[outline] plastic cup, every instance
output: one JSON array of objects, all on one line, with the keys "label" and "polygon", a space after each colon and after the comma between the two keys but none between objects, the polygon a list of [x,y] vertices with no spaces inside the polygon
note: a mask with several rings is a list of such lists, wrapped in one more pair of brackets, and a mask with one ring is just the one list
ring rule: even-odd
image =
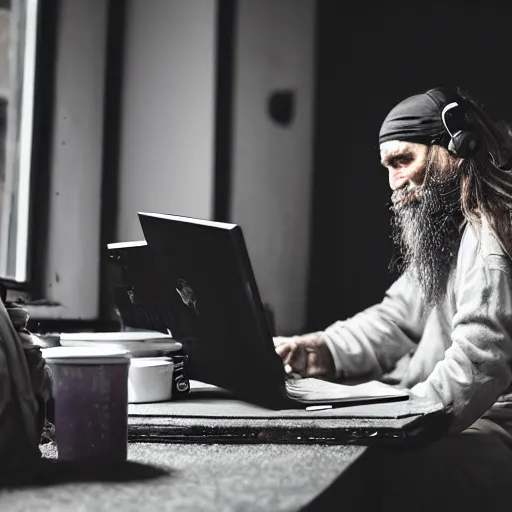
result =
[{"label": "plastic cup", "polygon": [[56,347],[47,349],[43,353],[51,373],[54,400],[55,438],[59,459],[89,461],[116,464],[127,460],[128,390],[128,373],[130,361],[128,352],[98,347]]}]

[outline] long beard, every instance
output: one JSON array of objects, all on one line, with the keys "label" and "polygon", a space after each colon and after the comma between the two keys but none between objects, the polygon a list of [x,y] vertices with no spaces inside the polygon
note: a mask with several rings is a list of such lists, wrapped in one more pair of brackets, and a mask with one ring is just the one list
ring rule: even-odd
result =
[{"label": "long beard", "polygon": [[460,181],[457,173],[451,172],[449,176],[443,176],[443,172],[433,169],[429,169],[423,185],[415,190],[403,189],[396,191],[392,194],[392,239],[398,252],[397,266],[399,271],[408,272],[422,289],[427,313],[445,297],[448,281],[461,240],[460,223],[463,219],[460,204]]}]

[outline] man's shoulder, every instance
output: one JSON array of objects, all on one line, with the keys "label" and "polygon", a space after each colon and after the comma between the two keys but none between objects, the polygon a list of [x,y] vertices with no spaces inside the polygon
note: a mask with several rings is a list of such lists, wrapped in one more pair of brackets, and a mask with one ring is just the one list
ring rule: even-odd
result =
[{"label": "man's shoulder", "polygon": [[468,221],[465,227],[460,246],[459,253],[459,259],[481,260],[486,261],[497,259],[504,259],[511,263],[511,259],[504,246],[486,218],[482,216],[480,222],[476,222]]},{"label": "man's shoulder", "polygon": [[512,276],[512,261],[497,236],[493,231],[488,222],[484,221],[482,222],[468,222],[465,227],[458,253],[456,268],[453,275],[454,280],[453,285],[455,291],[465,287],[469,278],[474,283],[475,278],[481,286],[486,282],[492,284],[493,280],[497,278],[501,279],[504,274]]}]

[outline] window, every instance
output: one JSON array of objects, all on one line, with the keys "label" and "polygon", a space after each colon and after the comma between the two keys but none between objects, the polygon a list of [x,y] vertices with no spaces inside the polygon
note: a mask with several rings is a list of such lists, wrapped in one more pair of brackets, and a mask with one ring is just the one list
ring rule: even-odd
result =
[{"label": "window", "polygon": [[39,0],[0,0],[0,279],[24,284],[28,278],[29,246],[30,192],[32,157],[34,93]]}]

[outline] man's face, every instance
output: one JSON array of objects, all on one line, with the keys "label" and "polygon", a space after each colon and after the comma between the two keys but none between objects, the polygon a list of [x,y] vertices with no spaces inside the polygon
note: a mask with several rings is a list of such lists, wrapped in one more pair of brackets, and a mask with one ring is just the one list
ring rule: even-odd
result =
[{"label": "man's face", "polygon": [[392,238],[402,258],[401,270],[409,270],[419,283],[424,293],[428,310],[444,296],[449,275],[460,241],[460,234],[456,222],[460,212],[460,181],[457,163],[444,149],[437,147],[430,148],[422,144],[397,141],[389,141],[381,145],[381,161],[389,173],[389,181],[392,191]]},{"label": "man's face", "polygon": [[414,188],[419,186],[423,183],[426,165],[428,149],[426,145],[416,143],[396,141],[388,141],[380,145],[381,162],[384,167],[386,167],[389,173],[389,182],[390,186],[393,191],[398,190],[406,186]]}]

